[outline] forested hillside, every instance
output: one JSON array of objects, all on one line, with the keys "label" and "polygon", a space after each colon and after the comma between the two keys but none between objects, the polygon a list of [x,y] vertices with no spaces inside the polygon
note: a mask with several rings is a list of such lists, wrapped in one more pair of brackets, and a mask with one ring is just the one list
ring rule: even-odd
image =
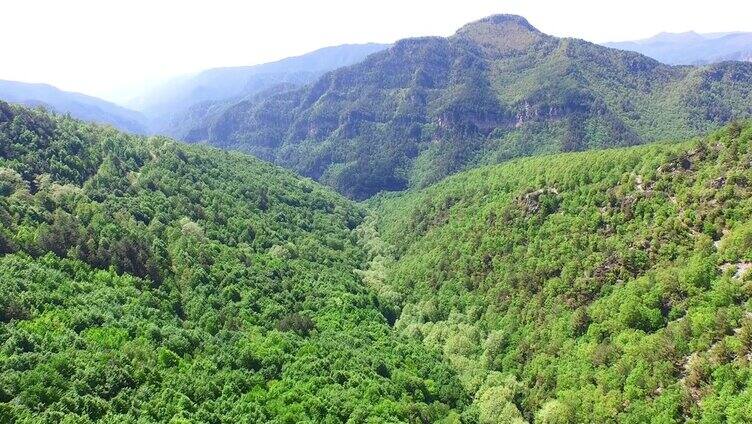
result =
[{"label": "forested hillside", "polygon": [[520,16],[497,15],[466,25],[449,38],[431,37],[403,40],[358,64],[331,72],[305,87],[239,103],[220,113],[209,127],[196,132],[212,145],[249,152],[325,183],[351,198],[364,199],[380,191],[424,186],[471,165],[501,162],[519,156],[638,144],[663,139],[682,139],[702,134],[734,118],[752,115],[752,63],[730,62],[702,67],[672,67],[635,53],[611,49],[575,39],[559,39],[540,32]]},{"label": "forested hillside", "polygon": [[381,195],[369,202],[375,215],[359,227],[372,261],[364,281],[379,294],[380,302],[395,312],[395,329],[432,349],[440,349],[458,373],[464,387],[475,399],[468,413],[482,422],[655,422],[740,423],[752,421],[752,304],[752,170],[752,124],[733,124],[703,140],[531,158],[465,172],[426,189],[399,195]]},{"label": "forested hillside", "polygon": [[163,138],[143,138],[0,102],[0,351],[0,423],[63,422],[171,422],[176,423],[281,422],[456,422],[471,399],[449,366],[436,351],[427,350],[420,342],[393,332],[385,317],[386,310],[372,291],[363,285],[356,270],[363,268],[366,256],[353,231],[363,220],[364,210],[313,182],[241,154],[184,146]]}]

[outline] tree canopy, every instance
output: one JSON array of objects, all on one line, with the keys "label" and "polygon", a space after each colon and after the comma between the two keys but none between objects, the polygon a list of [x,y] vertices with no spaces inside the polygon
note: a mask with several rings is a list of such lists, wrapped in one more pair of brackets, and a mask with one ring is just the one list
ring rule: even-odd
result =
[{"label": "tree canopy", "polygon": [[440,349],[458,373],[465,389],[475,397],[469,410],[481,418],[499,413],[535,422],[749,422],[752,418],[752,381],[749,364],[752,354],[751,261],[752,179],[752,125],[736,123],[699,141],[546,156],[467,171],[426,189],[398,195],[382,195],[369,202],[374,214],[365,223],[372,248],[371,269],[382,270],[378,279],[367,280],[395,310],[395,329],[433,349]]},{"label": "tree canopy", "polygon": [[0,307],[0,422],[332,422],[399,421],[426,422],[457,418],[470,398],[440,354],[392,331],[374,294],[363,285],[355,270],[363,268],[366,255],[352,230],[362,222],[364,210],[315,183],[245,155],[182,145],[163,138],[143,138],[0,102]]}]

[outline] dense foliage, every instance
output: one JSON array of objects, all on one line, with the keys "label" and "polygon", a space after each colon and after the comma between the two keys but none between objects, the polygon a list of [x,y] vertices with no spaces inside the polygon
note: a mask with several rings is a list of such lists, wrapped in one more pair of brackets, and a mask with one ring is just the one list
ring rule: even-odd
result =
[{"label": "dense foliage", "polygon": [[729,62],[702,67],[672,67],[635,53],[615,50],[574,39],[560,39],[541,33],[521,17],[501,15],[468,24],[450,38],[433,37],[403,40],[360,63],[328,73],[310,85],[255,101],[241,102],[218,115],[209,128],[199,131],[212,145],[246,151],[328,184],[351,198],[364,199],[380,191],[425,186],[466,167],[481,163],[496,163],[520,156],[636,144],[664,139],[679,140],[705,133],[736,117],[752,115],[752,63]]},{"label": "dense foliage", "polygon": [[469,398],[447,363],[420,343],[396,333],[388,325],[382,305],[357,274],[366,257],[353,230],[363,221],[363,210],[315,183],[245,155],[179,145],[163,138],[143,138],[0,102],[0,356],[0,422],[185,422],[218,423],[257,422],[414,422],[457,421]]},{"label": "dense foliage", "polygon": [[442,350],[475,400],[466,413],[482,422],[499,422],[500,412],[511,421],[527,420],[545,423],[583,422],[740,423],[752,421],[752,272],[752,192],[752,124],[734,124],[702,141],[543,156],[465,172],[424,190],[374,198],[371,203],[376,215],[359,228],[371,253],[371,265],[364,279],[397,318],[395,328],[431,348]]},{"label": "dense foliage", "polygon": [[201,147],[182,146],[164,138],[143,138],[0,102],[0,367],[0,422],[482,422],[656,422],[739,423],[752,421],[752,252],[752,123],[731,125],[702,140],[525,158],[463,172],[428,188],[378,196],[359,206],[315,183],[248,156]]}]

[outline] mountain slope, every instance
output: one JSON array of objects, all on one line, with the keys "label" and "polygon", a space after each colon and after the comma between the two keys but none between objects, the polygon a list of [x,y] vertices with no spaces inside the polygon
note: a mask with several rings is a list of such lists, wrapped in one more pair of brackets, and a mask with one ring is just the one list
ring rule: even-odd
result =
[{"label": "mountain slope", "polygon": [[364,217],[362,209],[317,184],[250,157],[209,149],[180,145],[163,138],[141,138],[0,102],[0,305],[0,422],[367,422],[433,422],[460,416],[468,397],[441,357],[391,330],[373,293],[364,286],[354,269],[362,268],[365,255],[352,231]]},{"label": "mountain slope", "polygon": [[0,100],[31,106],[43,106],[59,113],[69,113],[73,117],[87,121],[111,125],[121,130],[132,133],[143,134],[147,132],[144,116],[138,113],[94,97],[72,92],[66,92],[45,84],[34,84],[11,81],[0,80]]},{"label": "mountain slope", "polygon": [[441,349],[459,373],[468,392],[475,393],[472,410],[480,422],[493,422],[494,412],[502,410],[538,422],[747,422],[752,421],[750,363],[752,356],[752,261],[752,198],[750,162],[752,158],[752,124],[732,125],[702,141],[563,154],[516,160],[506,164],[469,170],[423,190],[378,196],[369,202],[376,215],[359,229],[371,251],[372,263],[366,280],[398,317],[394,327],[433,348]]},{"label": "mountain slope", "polygon": [[237,103],[219,115],[206,132],[206,139],[213,145],[250,152],[330,185],[351,198],[364,199],[382,190],[401,190],[411,186],[421,187],[473,164],[498,162],[519,156],[611,146],[630,145],[665,138],[683,138],[700,134],[736,116],[750,115],[752,105],[752,64],[728,63],[699,68],[667,66],[635,53],[615,50],[574,39],[560,39],[543,34],[520,17],[499,14],[467,25],[450,38],[433,37],[402,40],[387,50],[370,56],[364,62],[328,73],[304,88]]},{"label": "mountain slope", "polygon": [[667,64],[678,65],[690,65],[714,63],[728,60],[743,61],[752,61],[752,33],[741,32],[714,34],[700,34],[693,32],[686,33],[663,33],[643,40],[607,43],[603,44],[608,47],[638,52]]},{"label": "mountain slope", "polygon": [[292,57],[273,62],[252,66],[209,69],[198,74],[169,82],[147,95],[132,102],[131,106],[143,112],[151,121],[154,132],[182,138],[187,136],[189,130],[215,115],[213,108],[222,108],[245,97],[252,96],[279,85],[301,86],[317,78],[325,72],[344,66],[359,62],[369,55],[387,48],[387,45],[372,43],[335,46],[323,48],[300,56]]}]

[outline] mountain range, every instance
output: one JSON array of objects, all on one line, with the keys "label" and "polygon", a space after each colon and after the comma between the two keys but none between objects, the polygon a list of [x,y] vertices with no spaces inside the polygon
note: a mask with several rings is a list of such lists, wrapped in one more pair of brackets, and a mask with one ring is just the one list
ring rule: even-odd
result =
[{"label": "mountain range", "polygon": [[32,106],[44,106],[58,113],[68,113],[79,119],[112,125],[124,131],[139,134],[160,134],[182,139],[196,138],[191,131],[197,126],[196,122],[207,122],[230,106],[244,99],[300,87],[316,79],[326,72],[361,61],[370,54],[388,48],[386,44],[369,43],[343,45],[324,48],[298,56],[253,66],[208,69],[197,74],[172,79],[131,100],[123,107],[92,96],[63,91],[47,84],[35,84],[0,80],[0,100]]},{"label": "mountain range", "polygon": [[191,131],[189,140],[248,152],[327,184],[350,198],[364,199],[380,191],[422,187],[469,166],[536,154],[638,144],[663,139],[682,139],[704,133],[734,118],[752,114],[752,63],[728,62],[699,67],[666,65],[637,53],[612,49],[576,39],[549,37],[518,16],[497,15],[466,25],[449,38],[434,37],[400,40],[388,49],[371,55],[362,62],[330,72],[306,86],[241,101]]},{"label": "mountain range", "polygon": [[752,33],[747,32],[713,33],[702,34],[691,31],[683,33],[662,33],[647,39],[632,41],[605,43],[604,46],[625,50],[634,51],[668,64],[679,65],[693,65],[714,63],[731,60],[738,61],[752,61]]},{"label": "mountain range", "polygon": [[46,84],[37,84],[0,80],[0,99],[9,102],[23,104],[29,106],[42,106],[59,113],[68,113],[77,118],[88,121],[111,125],[124,131],[139,134],[146,134],[148,131],[146,119],[142,114],[92,96],[71,92],[67,92]]}]

